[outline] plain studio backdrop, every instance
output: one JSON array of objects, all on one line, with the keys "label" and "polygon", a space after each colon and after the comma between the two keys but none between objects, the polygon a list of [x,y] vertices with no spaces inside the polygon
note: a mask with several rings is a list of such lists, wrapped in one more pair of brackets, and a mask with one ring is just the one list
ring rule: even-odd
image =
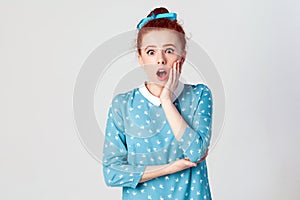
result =
[{"label": "plain studio backdrop", "polygon": [[257,0],[241,1],[236,0],[222,1],[197,1],[197,3],[188,1],[65,1],[7,1],[1,0],[0,7],[1,120],[0,141],[0,199],[10,200],[15,199],[46,200],[81,199],[121,199],[121,188],[108,188],[104,183],[101,163],[97,162],[84,148],[76,132],[74,121],[72,102],[74,86],[82,65],[93,50],[113,36],[128,31],[134,30],[137,23],[153,8],[159,6],[166,6],[170,11],[177,12],[187,33],[196,42],[202,46],[213,61],[222,79],[226,96],[226,116],[221,138],[207,159],[209,170],[209,177],[213,199],[220,200],[247,200],[258,199],[263,200],[300,199],[300,186],[299,126],[300,94],[298,77],[300,72],[300,42],[299,1],[261,1]]}]

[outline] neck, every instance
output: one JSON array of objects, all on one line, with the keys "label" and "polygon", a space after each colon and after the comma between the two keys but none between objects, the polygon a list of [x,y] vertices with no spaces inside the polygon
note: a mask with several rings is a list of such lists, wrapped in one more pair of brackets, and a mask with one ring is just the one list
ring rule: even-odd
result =
[{"label": "neck", "polygon": [[151,94],[157,97],[160,97],[160,95],[163,89],[163,86],[153,83],[145,83],[146,88],[148,89]]}]

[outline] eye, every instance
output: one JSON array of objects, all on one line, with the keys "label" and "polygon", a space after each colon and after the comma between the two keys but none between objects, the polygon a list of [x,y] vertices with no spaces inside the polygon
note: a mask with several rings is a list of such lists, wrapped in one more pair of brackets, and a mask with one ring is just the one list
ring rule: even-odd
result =
[{"label": "eye", "polygon": [[146,52],[148,55],[154,55],[154,50],[151,49]]},{"label": "eye", "polygon": [[170,54],[174,53],[174,49],[170,48],[167,48],[165,52],[168,54]]}]

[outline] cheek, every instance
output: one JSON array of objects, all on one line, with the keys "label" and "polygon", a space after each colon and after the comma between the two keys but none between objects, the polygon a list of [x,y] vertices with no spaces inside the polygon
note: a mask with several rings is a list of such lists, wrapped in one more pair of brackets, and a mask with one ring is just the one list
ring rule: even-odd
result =
[{"label": "cheek", "polygon": [[156,67],[149,65],[145,65],[144,64],[143,69],[148,80],[148,81],[152,81],[156,80]]},{"label": "cheek", "polygon": [[172,55],[168,56],[168,65],[172,66],[174,62],[178,61],[180,57],[177,55]]},{"label": "cheek", "polygon": [[155,62],[155,60],[154,56],[150,57],[152,56],[142,56],[142,60],[144,64],[150,64]]},{"label": "cheek", "polygon": [[156,73],[157,66],[153,64],[145,64],[142,66],[144,70],[147,74],[151,74]]}]

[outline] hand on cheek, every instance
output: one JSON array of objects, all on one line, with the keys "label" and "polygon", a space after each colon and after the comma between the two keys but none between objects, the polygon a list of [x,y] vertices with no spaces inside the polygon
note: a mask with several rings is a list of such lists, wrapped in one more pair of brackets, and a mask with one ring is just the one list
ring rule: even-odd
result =
[{"label": "hand on cheek", "polygon": [[180,60],[175,61],[179,64],[176,65],[177,69],[177,70],[180,74],[182,70],[183,60],[182,59]]},{"label": "hand on cheek", "polygon": [[169,75],[168,80],[163,89],[160,96],[160,99],[162,102],[166,100],[170,100],[171,99],[174,92],[178,84],[179,79],[181,71],[181,64],[179,60],[178,60],[174,62],[172,67],[169,72]]},{"label": "hand on cheek", "polygon": [[181,74],[182,64],[181,60],[177,60],[176,63],[175,61],[171,70],[172,74],[172,77],[173,81],[171,81],[175,84],[174,86],[176,87],[179,80],[180,74]]}]

